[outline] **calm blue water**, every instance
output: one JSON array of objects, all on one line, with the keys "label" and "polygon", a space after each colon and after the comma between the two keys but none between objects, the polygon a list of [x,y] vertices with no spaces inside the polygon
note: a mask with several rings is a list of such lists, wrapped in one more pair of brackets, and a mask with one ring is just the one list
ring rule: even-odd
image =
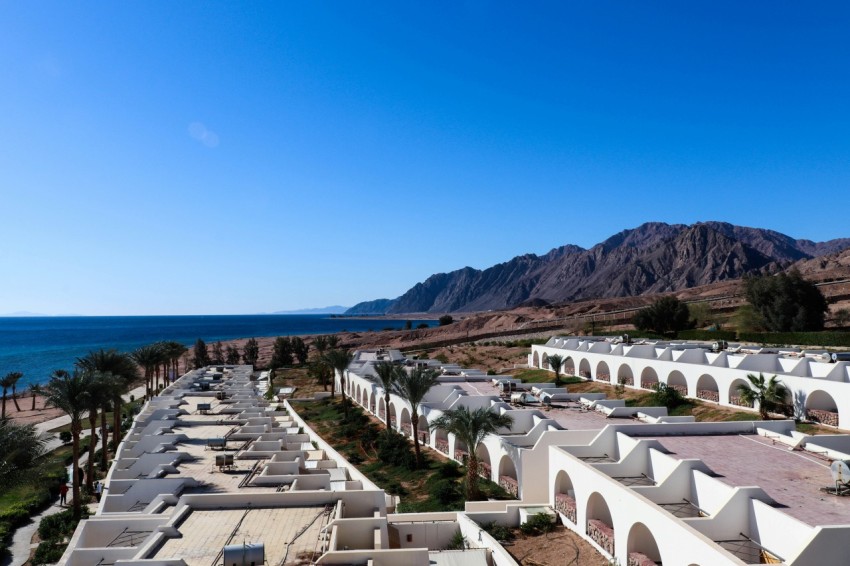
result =
[{"label": "calm blue water", "polygon": [[[405,320],[374,320],[343,318],[331,318],[326,315],[206,315],[202,316],[76,317],[44,317],[0,318],[0,375],[14,370],[23,372],[24,376],[19,384],[20,391],[33,382],[46,382],[51,372],[57,369],[72,369],[76,358],[86,355],[89,351],[101,348],[130,351],[140,346],[161,340],[176,341],[191,347],[199,337],[209,344],[214,341],[240,338],[305,334],[329,334],[345,330],[356,331],[379,330],[387,327],[404,328]],[[423,321],[415,320],[414,327],[421,322],[434,325],[436,321]]]}]

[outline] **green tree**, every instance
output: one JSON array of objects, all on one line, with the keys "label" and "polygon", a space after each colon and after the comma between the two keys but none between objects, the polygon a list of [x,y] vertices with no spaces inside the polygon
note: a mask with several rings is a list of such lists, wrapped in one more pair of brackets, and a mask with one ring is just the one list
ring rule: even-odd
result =
[{"label": "green tree", "polygon": [[212,345],[211,360],[212,364],[217,365],[223,364],[225,359],[223,346],[221,341],[217,341]]},{"label": "green tree", "polygon": [[240,355],[238,349],[234,345],[230,344],[226,348],[225,360],[228,365],[234,365],[239,364],[240,359]]},{"label": "green tree", "polygon": [[2,413],[0,414],[0,418],[5,419],[6,417],[6,412],[7,390],[11,388],[16,378],[15,376],[17,372],[10,372],[0,379],[0,385],[3,389],[2,402]]},{"label": "green tree", "polygon": [[292,365],[293,361],[293,351],[291,339],[288,337],[277,337],[274,342],[273,347],[273,353],[270,366],[273,369]]},{"label": "green tree", "polygon": [[438,322],[439,326],[445,326],[453,323],[453,317],[447,314],[440,317],[439,316]]},{"label": "green tree", "polygon": [[[353,354],[346,350],[340,349],[333,349],[325,354],[326,361],[329,367],[340,376],[340,384],[342,391],[342,398],[343,408],[346,421],[348,418],[348,409],[347,400],[345,394],[345,388],[346,380],[345,371],[350,364],[353,358]],[[332,397],[334,396],[336,379],[332,379]]]},{"label": "green tree", "polygon": [[31,412],[36,410],[36,400],[37,396],[42,394],[43,390],[41,385],[37,383],[32,383],[34,384],[30,384],[29,389],[32,400]]},{"label": "green tree", "polygon": [[759,375],[750,374],[746,375],[751,385],[743,384],[739,384],[737,387],[740,398],[746,403],[754,406],[758,404],[759,413],[762,420],[767,420],[769,412],[777,409],[785,403],[789,393],[787,387],[783,384],[774,376],[766,380],[763,374],[759,373]]},{"label": "green tree", "polygon": [[309,355],[309,346],[300,336],[293,336],[290,341],[293,354],[298,361],[299,365],[305,365]]},{"label": "green tree", "polygon": [[113,349],[102,349],[95,351],[91,351],[85,357],[76,359],[76,367],[89,372],[98,372],[102,374],[110,374],[121,381],[112,384],[110,390],[112,395],[111,406],[113,413],[113,440],[116,451],[121,437],[121,409],[123,402],[122,397],[139,378],[138,367],[132,354],[123,353]]},{"label": "green tree", "polygon": [[338,335],[326,335],[327,349],[338,349],[340,344],[340,339]]},{"label": "green tree", "polygon": [[746,280],[746,299],[760,315],[767,330],[777,332],[790,332],[817,331],[823,329],[827,310],[827,302],[820,290],[812,283],[805,280],[796,270],[789,273],[781,273],[777,275],[752,277]]},{"label": "green tree", "polygon": [[152,398],[153,393],[153,382],[154,368],[158,365],[159,356],[156,345],[150,345],[142,346],[138,348],[130,354],[134,362],[143,369],[146,389],[146,399]]},{"label": "green tree", "polygon": [[17,394],[16,387],[17,389],[17,384],[24,375],[20,372],[12,372],[6,375],[11,378],[12,399],[15,406],[17,412],[21,412],[20,406],[19,406],[17,398]]},{"label": "green tree", "polygon": [[633,321],[636,328],[643,331],[649,330],[661,334],[675,333],[686,328],[690,319],[690,313],[687,305],[681,302],[675,296],[666,296],[657,300],[651,305],[637,312]]},{"label": "green tree", "polygon": [[44,454],[45,446],[45,440],[33,424],[20,424],[8,419],[0,419],[0,484],[4,489],[8,488],[31,475],[38,459]]},{"label": "green tree", "polygon": [[[180,359],[189,349],[183,344],[173,341],[168,342],[165,342],[163,347],[167,358],[169,359],[171,368],[171,374],[175,380],[180,375],[179,364]],[[173,378],[169,377],[168,382],[170,383]]]},{"label": "green tree", "polygon": [[438,384],[439,372],[435,370],[418,367],[409,372],[401,371],[391,386],[395,394],[407,401],[411,408],[411,420],[417,467],[421,466],[422,461],[418,435],[418,429],[419,409],[424,398],[432,387]]},{"label": "green tree", "polygon": [[838,327],[845,328],[850,321],[850,312],[847,308],[843,308],[837,310],[834,314],[834,319],[835,323]]},{"label": "green tree", "polygon": [[195,370],[210,365],[210,356],[206,344],[202,339],[198,338],[194,346],[193,353],[193,363]]},{"label": "green tree", "polygon": [[70,417],[71,421],[70,425],[72,437],[72,478],[73,512],[75,518],[79,518],[81,513],[80,486],[81,482],[79,466],[80,452],[80,437],[82,430],[82,421],[88,410],[93,378],[93,372],[82,370],[75,370],[73,374],[63,370],[55,370],[45,388],[47,404],[60,409]]},{"label": "green tree", "polygon": [[390,393],[394,390],[395,384],[399,379],[401,375],[406,373],[403,367],[399,366],[387,361],[380,361],[373,366],[375,376],[370,376],[370,380],[383,388],[386,414],[386,423],[388,436],[392,433],[391,420],[389,415],[390,397]]},{"label": "green tree", "polygon": [[455,410],[449,410],[430,423],[431,430],[442,429],[452,434],[459,440],[466,444],[469,450],[469,455],[466,466],[467,477],[466,484],[467,500],[473,501],[480,499],[480,492],[478,488],[478,458],[476,452],[477,446],[490,434],[494,434],[501,428],[511,428],[513,420],[510,415],[493,413],[488,407],[481,407],[470,411],[465,406]]},{"label": "green tree", "polygon": [[259,358],[259,345],[255,338],[252,337],[244,344],[242,357],[245,363],[249,365],[255,366]]},{"label": "green tree", "polygon": [[553,354],[555,355],[548,356],[548,362],[550,366],[555,373],[555,386],[558,387],[560,386],[560,374],[564,364],[564,357],[558,354]]},{"label": "green tree", "polygon": [[94,371],[91,375],[91,381],[86,399],[86,407],[88,414],[90,428],[89,445],[89,456],[87,461],[86,484],[89,492],[93,492],[95,455],[97,448],[98,436],[96,432],[98,425],[98,411],[108,404],[111,393],[109,389],[112,378],[112,374],[102,374]]}]

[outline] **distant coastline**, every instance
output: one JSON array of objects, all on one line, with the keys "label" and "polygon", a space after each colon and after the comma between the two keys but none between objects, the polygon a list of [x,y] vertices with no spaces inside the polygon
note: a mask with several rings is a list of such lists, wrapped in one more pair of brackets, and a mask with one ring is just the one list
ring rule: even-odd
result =
[{"label": "distant coastline", "polygon": [[[72,369],[76,358],[84,356],[90,351],[102,348],[130,351],[140,346],[163,340],[173,340],[191,347],[199,337],[210,344],[216,341],[233,341],[252,337],[261,338],[280,336],[330,334],[345,332],[363,332],[405,328],[407,318],[372,317],[366,318],[332,318],[328,315],[191,315],[186,316],[50,317],[12,317],[0,318],[0,367],[4,371],[19,371],[25,373],[18,387],[22,390],[31,383],[42,383],[47,381],[51,372],[57,369]],[[414,328],[420,324],[435,325],[432,319],[410,319]]]}]

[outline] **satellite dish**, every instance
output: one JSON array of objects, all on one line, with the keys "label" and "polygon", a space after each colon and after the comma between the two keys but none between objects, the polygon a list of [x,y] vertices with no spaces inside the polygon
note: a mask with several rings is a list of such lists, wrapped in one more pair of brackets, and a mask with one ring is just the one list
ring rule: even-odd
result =
[{"label": "satellite dish", "polygon": [[836,484],[845,484],[850,483],[850,468],[846,461],[836,460],[831,464],[830,468],[833,479]]}]

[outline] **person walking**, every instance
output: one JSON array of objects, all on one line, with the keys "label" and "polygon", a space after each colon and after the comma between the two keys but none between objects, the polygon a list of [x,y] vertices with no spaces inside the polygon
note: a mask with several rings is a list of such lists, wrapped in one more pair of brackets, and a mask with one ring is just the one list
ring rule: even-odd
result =
[{"label": "person walking", "polygon": [[59,505],[62,506],[66,506],[66,500],[69,489],[66,483],[63,483],[59,489],[60,498]]},{"label": "person walking", "polygon": [[99,480],[95,482],[94,486],[94,490],[96,498],[96,501],[100,502],[102,493],[102,484]]}]

